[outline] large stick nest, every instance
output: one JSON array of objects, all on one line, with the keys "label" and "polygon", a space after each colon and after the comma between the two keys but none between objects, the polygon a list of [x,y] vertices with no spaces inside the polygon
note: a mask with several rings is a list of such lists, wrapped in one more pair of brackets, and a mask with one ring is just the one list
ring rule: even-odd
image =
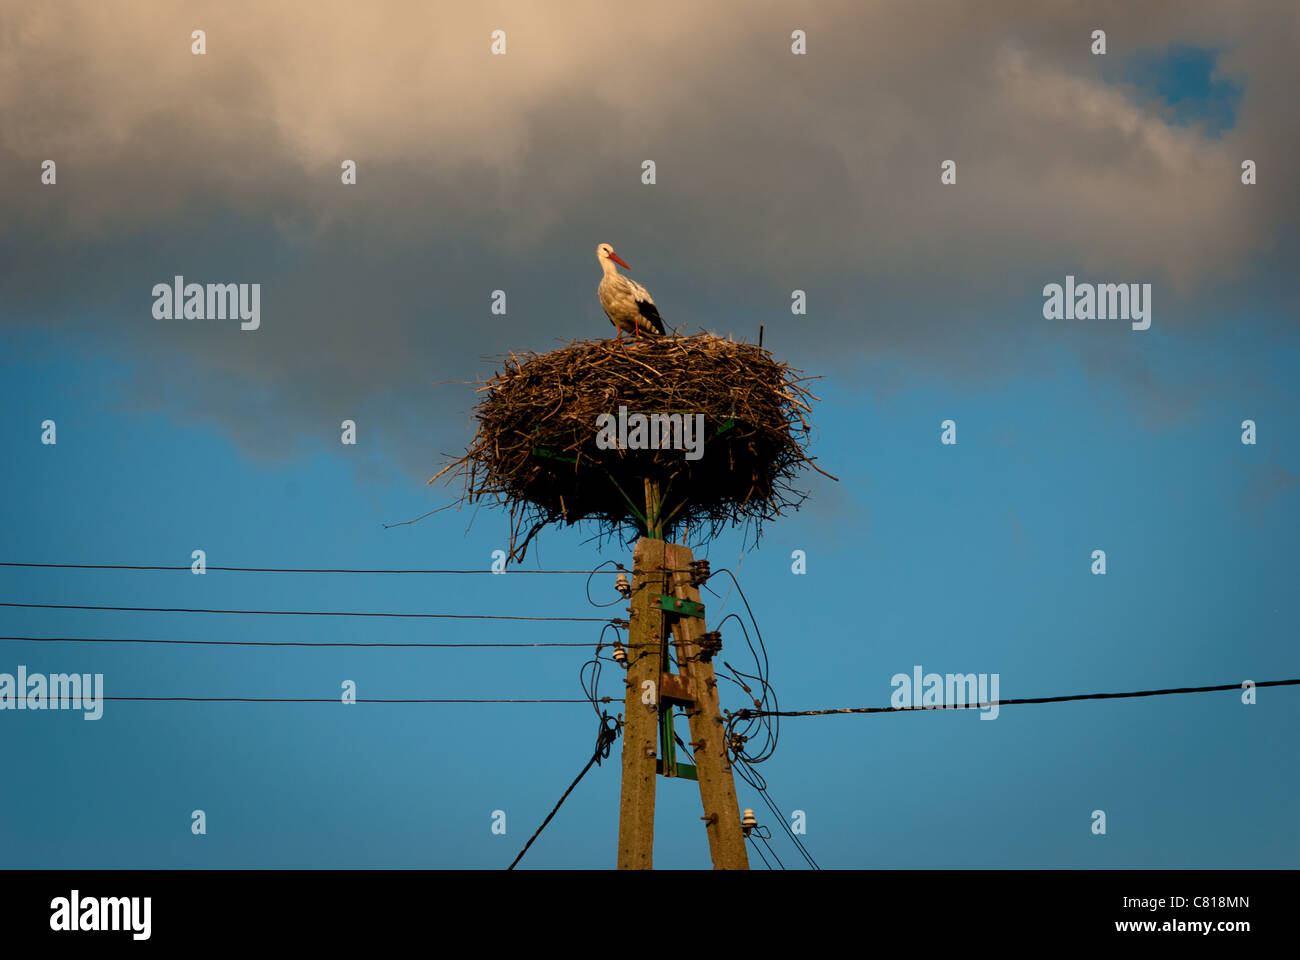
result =
[{"label": "large stick nest", "polygon": [[[729,526],[753,521],[756,540],[763,523],[801,505],[807,495],[791,485],[804,466],[819,470],[807,454],[812,394],[802,385],[809,379],[758,346],[704,335],[580,341],[547,353],[512,353],[502,358],[504,368],[479,384],[482,398],[474,410],[478,429],[470,447],[435,476],[462,479],[464,491],[458,503],[488,502],[510,508],[510,559],[521,559],[531,539],[548,524],[596,523],[600,535],[640,534],[689,524],[693,542],[705,542]],[[682,449],[601,449],[597,443],[601,414],[617,417],[622,406],[628,415],[675,414],[703,416],[703,456],[691,461]],[[647,507],[647,481],[657,485],[659,497]]]}]

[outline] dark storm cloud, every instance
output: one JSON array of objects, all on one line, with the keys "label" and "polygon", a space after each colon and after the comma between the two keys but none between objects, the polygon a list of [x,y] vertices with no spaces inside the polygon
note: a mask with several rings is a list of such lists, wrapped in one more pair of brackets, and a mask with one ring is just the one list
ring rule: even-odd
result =
[{"label": "dark storm cloud", "polygon": [[[0,218],[3,323],[61,324],[73,337],[128,356],[137,371],[133,402],[218,421],[252,451],[291,454],[295,436],[333,441],[344,416],[361,420],[418,470],[463,442],[471,391],[428,384],[488,372],[480,357],[610,332],[594,298],[596,242],[611,241],[655,294],[670,325],[754,337],[759,321],[799,365],[845,375],[868,352],[956,378],[1012,375],[1031,353],[1006,348],[1039,335],[1032,301],[1067,272],[1158,284],[1157,311],[1242,282],[1295,231],[1297,191],[1278,189],[1298,146],[1291,95],[1298,18],[1293,3],[1045,4],[817,4],[807,8],[736,2],[612,6],[606,3],[476,5],[455,13],[418,3],[349,7],[346,18],[316,4],[47,5],[0,13]],[[1156,108],[1105,82],[1087,36],[1106,28],[1112,59],[1173,43],[1222,49],[1219,64],[1243,90],[1236,124],[1217,139],[1195,125],[1171,126]],[[150,288],[180,273],[193,282],[261,282],[263,327],[247,334],[228,321],[155,321]],[[1260,187],[1238,185],[1241,159],[1261,163]],[[790,290],[808,290],[810,316],[790,317]],[[939,186],[939,161],[958,161],[958,186]],[[39,163],[58,161],[58,187],[38,184]],[[808,56],[790,55],[790,30],[808,31]],[[339,184],[341,160],[358,162],[358,185]],[[488,313],[493,289],[508,293],[508,316]],[[207,55],[190,54],[190,30],[207,30]],[[489,33],[508,34],[507,56],[489,56]],[[1141,363],[1123,356],[1118,377],[1141,380]],[[657,162],[658,184],[640,184],[642,160]]]}]

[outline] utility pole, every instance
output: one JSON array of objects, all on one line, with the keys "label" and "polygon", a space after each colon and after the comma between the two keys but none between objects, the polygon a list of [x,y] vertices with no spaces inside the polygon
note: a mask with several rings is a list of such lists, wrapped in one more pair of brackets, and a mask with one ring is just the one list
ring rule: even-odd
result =
[{"label": "utility pole", "polygon": [[[672,626],[679,668],[686,681],[686,710],[710,849],[715,869],[748,869],[747,851],[726,739],[727,732],[719,705],[718,688],[712,661],[713,655],[722,648],[719,634],[706,634],[703,608],[698,587],[704,581],[692,571],[692,552],[683,545],[669,544],[666,548],[666,564],[675,606],[679,604],[689,612],[675,618]],[[666,675],[661,686],[668,688],[670,675]]]},{"label": "utility pole", "polygon": [[[707,576],[707,567],[693,565],[689,548],[644,536],[635,547],[629,626],[618,863],[619,869],[650,869],[652,864],[656,775],[698,780],[714,869],[748,869],[747,855],[712,661],[721,644],[717,634],[707,634],[698,586]],[[676,704],[686,708],[696,766],[677,762],[671,711]],[[673,636],[679,673],[668,670],[666,632]],[[658,523],[646,526],[661,534]],[[656,757],[656,738],[662,750]]]},{"label": "utility pole", "polygon": [[618,869],[652,869],[656,776],[656,742],[659,730],[659,689],[663,648],[664,617],[659,605],[650,598],[661,590],[666,546],[662,540],[641,538],[635,546],[629,625],[629,644],[625,699],[618,860]]}]

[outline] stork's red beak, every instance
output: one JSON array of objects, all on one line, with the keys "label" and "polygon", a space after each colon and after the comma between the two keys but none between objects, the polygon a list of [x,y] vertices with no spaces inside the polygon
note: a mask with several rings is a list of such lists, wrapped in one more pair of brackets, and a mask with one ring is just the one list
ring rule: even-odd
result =
[{"label": "stork's red beak", "polygon": [[611,251],[608,258],[629,270],[632,268],[615,253]]}]

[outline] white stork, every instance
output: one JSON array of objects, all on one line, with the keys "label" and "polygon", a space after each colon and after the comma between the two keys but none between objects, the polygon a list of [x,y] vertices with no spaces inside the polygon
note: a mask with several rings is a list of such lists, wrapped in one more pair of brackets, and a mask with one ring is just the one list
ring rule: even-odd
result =
[{"label": "white stork", "polygon": [[636,337],[642,332],[652,335],[663,335],[665,331],[663,322],[651,296],[644,287],[619,273],[615,264],[631,269],[614,251],[609,243],[600,243],[597,248],[597,257],[603,271],[603,276],[597,288],[598,298],[611,323],[617,328],[619,338],[624,331],[633,332]]}]

